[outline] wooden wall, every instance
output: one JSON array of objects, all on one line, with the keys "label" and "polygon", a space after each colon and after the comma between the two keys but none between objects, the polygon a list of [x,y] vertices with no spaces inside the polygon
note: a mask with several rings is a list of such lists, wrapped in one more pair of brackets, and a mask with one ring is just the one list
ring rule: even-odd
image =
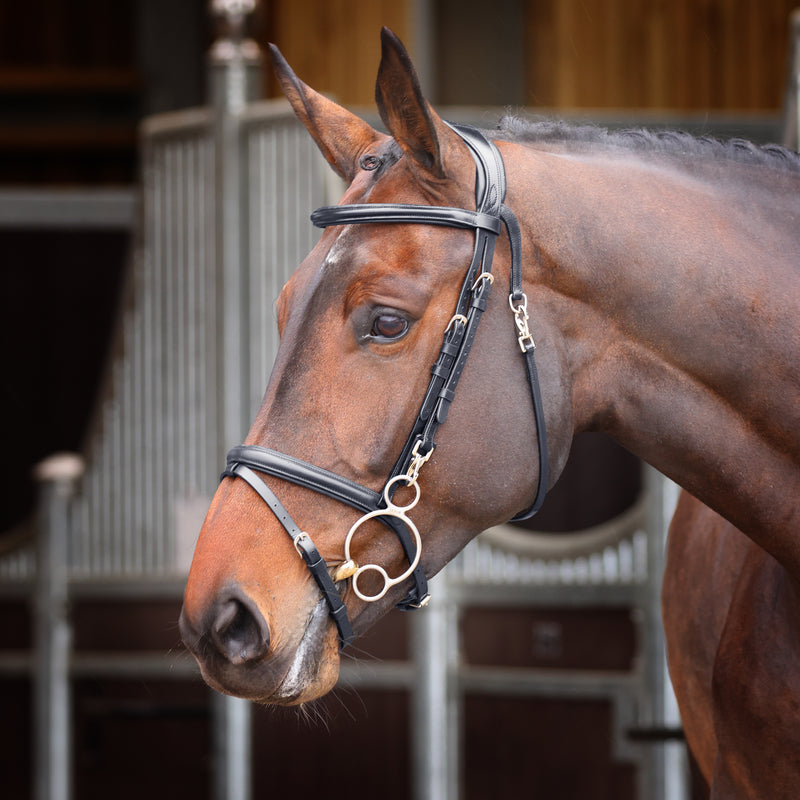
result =
[{"label": "wooden wall", "polygon": [[609,107],[750,110],[775,109],[781,107],[787,55],[788,17],[799,0],[527,0],[528,59],[528,103],[556,107]]},{"label": "wooden wall", "polygon": [[[373,104],[375,79],[380,58],[380,30],[385,24],[411,47],[408,5],[411,0],[278,0],[268,3],[262,13],[265,17],[258,38],[276,43],[299,77],[319,91],[334,94],[341,103],[368,105]],[[275,97],[279,94],[276,81],[268,74],[268,94]]]},{"label": "wooden wall", "polygon": [[[474,103],[476,80],[498,87],[495,103],[560,108],[641,108],[683,110],[773,110],[781,107],[786,65],[789,14],[800,0],[506,0],[501,4],[505,17],[510,3],[525,29],[523,37],[497,37],[498,22],[485,12],[498,4],[430,0],[429,7],[436,30],[432,31],[439,86],[447,87],[436,101],[449,104]],[[405,41],[412,53],[422,44],[413,40],[412,0],[274,0],[267,11],[264,37],[277,42],[300,76],[311,85],[334,94],[345,104],[371,104],[379,49],[379,29],[385,23]],[[509,49],[522,48],[523,79],[508,75]],[[479,53],[473,43],[483,37],[489,50]],[[522,87],[508,97],[509,81]]]}]

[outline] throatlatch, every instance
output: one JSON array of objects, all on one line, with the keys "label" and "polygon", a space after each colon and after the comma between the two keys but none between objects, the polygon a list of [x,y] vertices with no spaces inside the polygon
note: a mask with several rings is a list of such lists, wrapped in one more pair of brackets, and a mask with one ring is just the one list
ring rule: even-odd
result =
[{"label": "throatlatch", "polygon": [[[458,208],[402,204],[355,204],[319,208],[310,217],[316,227],[372,223],[427,224],[476,230],[473,257],[465,275],[454,313],[446,328],[439,355],[431,370],[431,379],[410,433],[381,493],[289,455],[254,445],[241,445],[229,451],[223,477],[238,477],[246,481],[261,497],[287,532],[318,585],[338,629],[341,648],[355,637],[336,583],[351,579],[354,593],[364,601],[377,601],[393,586],[412,577],[415,585],[397,607],[407,609],[423,607],[429,599],[426,577],[420,563],[422,544],[419,532],[407,513],[420,501],[419,472],[434,452],[437,428],[445,421],[495,279],[491,271],[496,238],[505,225],[511,248],[511,270],[509,300],[530,386],[539,447],[539,475],[536,499],[530,508],[514,517],[515,521],[529,518],[539,510],[547,490],[549,467],[544,415],[534,354],[535,344],[528,325],[527,299],[522,289],[521,234],[515,215],[504,204],[506,189],[505,169],[500,151],[476,129],[467,126],[451,125],[467,145],[476,163],[476,211]],[[272,491],[255,472],[278,477],[329,496],[363,512],[345,538],[345,562],[332,573],[308,534],[300,529]],[[397,534],[410,565],[401,575],[391,579],[383,567],[376,564],[357,565],[350,555],[351,543],[361,525],[370,519],[377,519]],[[375,573],[384,580],[381,591],[366,596],[358,587],[358,578],[366,572]],[[405,506],[395,505],[392,499],[396,490],[403,485],[413,489],[414,499]]]}]

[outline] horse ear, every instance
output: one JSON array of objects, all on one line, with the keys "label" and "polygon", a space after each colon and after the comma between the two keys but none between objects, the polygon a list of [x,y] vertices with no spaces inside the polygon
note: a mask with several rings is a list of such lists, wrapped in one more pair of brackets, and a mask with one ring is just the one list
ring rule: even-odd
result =
[{"label": "horse ear", "polygon": [[451,145],[457,148],[463,147],[458,136],[445,124],[423,96],[418,77],[406,49],[401,42],[388,28],[384,27],[381,34],[382,54],[376,86],[376,103],[382,120],[387,129],[403,150],[409,156],[421,167],[441,179],[445,174],[445,156]]},{"label": "horse ear", "polygon": [[282,88],[296,115],[308,131],[334,170],[349,183],[353,180],[358,169],[359,158],[367,147],[384,136],[358,117],[309,87],[298,78],[275,45],[270,44],[270,51],[274,69]]}]

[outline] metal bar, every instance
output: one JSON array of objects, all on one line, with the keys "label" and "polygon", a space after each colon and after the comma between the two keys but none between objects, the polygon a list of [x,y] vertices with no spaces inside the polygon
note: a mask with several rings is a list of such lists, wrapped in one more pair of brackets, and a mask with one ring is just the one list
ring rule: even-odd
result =
[{"label": "metal bar", "polygon": [[[642,587],[640,635],[643,642],[642,651],[644,682],[639,725],[647,727],[662,727],[670,721],[666,717],[666,707],[672,692],[667,668],[665,646],[662,627],[660,594],[665,562],[665,548],[668,530],[679,492],[678,487],[651,467],[644,466],[645,485],[649,494],[648,515],[649,546],[648,553],[648,582]],[[656,800],[682,800],[688,796],[687,773],[675,774],[675,768],[680,766],[672,756],[669,763],[665,744],[656,744],[649,749],[650,756],[643,779],[647,783],[642,786],[643,795]]]},{"label": "metal bar", "polygon": [[[243,173],[245,156],[242,145],[241,113],[248,103],[256,99],[261,86],[261,55],[255,43],[245,37],[246,15],[255,8],[255,0],[246,3],[215,0],[211,10],[222,18],[224,34],[213,45],[209,55],[209,84],[214,117],[215,240],[217,308],[221,340],[217,339],[218,413],[217,429],[224,449],[244,439],[248,422],[248,394],[246,388],[249,383],[246,291],[248,272],[246,259],[247,227]],[[215,800],[248,800],[251,796],[251,712],[249,702],[219,695],[214,701],[216,771]],[[224,452],[218,452],[217,463],[222,463]]]},{"label": "metal bar", "polygon": [[[133,557],[137,573],[143,573],[142,544],[142,532],[144,528],[144,517],[142,497],[146,484],[146,477],[143,470],[144,454],[146,447],[142,437],[144,428],[144,397],[142,385],[146,366],[143,357],[143,316],[141,308],[138,304],[132,309],[130,335],[125,344],[132,350],[129,357],[131,405],[131,418],[127,421],[130,431],[130,474],[129,523],[131,532]],[[138,298],[139,278],[143,259],[138,255],[134,266],[136,281],[134,296]]]},{"label": "metal bar", "polygon": [[[242,391],[248,380],[247,344],[244,293],[247,277],[247,270],[245,261],[246,221],[244,213],[242,142],[240,116],[247,103],[255,99],[259,91],[261,78],[261,57],[256,47],[245,41],[228,38],[214,43],[209,60],[209,82],[214,113],[215,149],[214,158],[217,202],[216,225],[217,289],[220,299],[222,343],[219,371],[222,445],[226,448],[243,439],[247,429],[247,393]],[[229,23],[237,22],[229,15]],[[225,454],[219,453],[219,462]],[[242,30],[234,25],[233,30]]]},{"label": "metal bar", "polygon": [[448,600],[447,581],[440,578],[432,584],[432,599],[424,611],[412,619],[413,658],[416,668],[416,677],[413,694],[413,731],[415,800],[458,800],[459,794],[461,745],[459,740],[461,705],[455,682],[451,677],[456,666],[458,648],[452,645],[458,629],[454,608]]},{"label": "metal bar", "polygon": [[41,526],[38,535],[37,568],[34,605],[35,651],[34,701],[35,733],[34,783],[36,800],[69,800],[71,793],[71,727],[69,673],[69,657],[71,645],[71,630],[67,614],[68,591],[67,570],[68,526],[70,503],[75,493],[75,485],[84,468],[82,460],[76,456],[64,455],[52,457],[39,465],[36,474],[40,489]]},{"label": "metal bar", "polygon": [[[180,650],[175,652],[106,651],[93,651],[73,652],[69,661],[69,671],[71,676],[92,677],[157,677],[181,679],[201,677],[196,659],[184,651]],[[336,687],[351,689],[401,689],[410,690],[414,687],[416,678],[414,665],[409,662],[384,661],[377,663],[343,663]],[[32,674],[35,660],[31,652],[26,650],[3,650],[0,654],[0,676]],[[102,593],[102,599],[107,599],[108,595]]]},{"label": "metal bar", "polygon": [[140,135],[143,140],[151,141],[164,138],[168,138],[177,135],[184,136],[204,132],[211,124],[213,117],[212,109],[206,107],[187,109],[161,113],[144,119],[140,126]]},{"label": "metal bar", "polygon": [[147,532],[154,522],[154,504],[151,466],[154,422],[152,416],[154,333],[154,265],[158,221],[159,159],[156,142],[144,138],[143,143],[143,188],[144,200],[143,245],[135,300],[140,318],[141,335],[135,346],[139,352],[136,369],[140,420],[137,435],[140,462],[137,466],[139,492],[136,515],[139,544],[139,560],[146,575],[148,566],[148,555]]},{"label": "metal bar", "polygon": [[216,200],[214,188],[215,156],[210,137],[202,140],[202,179],[199,189],[200,208],[199,212],[203,225],[203,231],[201,235],[204,276],[203,285],[203,310],[202,319],[204,327],[203,347],[205,348],[202,366],[204,406],[203,430],[209,432],[203,454],[203,491],[211,491],[219,462],[218,457],[224,448],[217,422],[220,417],[217,388],[219,384],[218,358],[218,335],[219,323],[216,300],[216,248],[215,227],[211,222],[216,217]]},{"label": "metal bar", "polygon": [[251,740],[252,714],[250,702],[239,698],[215,694],[212,700],[214,761],[215,765],[215,792],[214,796],[216,800],[235,800],[251,797],[251,767],[252,763]]},{"label": "metal bar", "polygon": [[426,97],[430,103],[436,105],[438,99],[436,95],[437,87],[436,75],[438,71],[437,54],[439,50],[436,43],[437,22],[435,4],[430,0],[410,0],[407,13],[411,34],[411,40],[414,44],[414,59],[417,72]]},{"label": "metal bar", "polygon": [[[121,450],[120,457],[121,467],[118,482],[120,494],[116,500],[120,509],[121,523],[120,537],[124,547],[126,556],[125,571],[132,571],[135,567],[135,538],[132,525],[133,505],[135,494],[135,450],[134,446],[135,428],[131,425],[135,417],[134,396],[135,387],[132,381],[132,368],[135,351],[126,347],[120,358],[119,392],[122,399],[122,413],[119,421],[121,428]],[[130,343],[133,324],[132,313],[123,310],[123,342]]]},{"label": "metal bar", "polygon": [[794,137],[790,144],[793,149],[800,151],[800,9],[795,9],[791,16],[791,35],[792,73],[794,104]]},{"label": "metal bar", "polygon": [[156,561],[156,550],[153,540],[153,533],[161,529],[163,501],[162,464],[155,451],[164,446],[163,421],[163,359],[164,341],[163,332],[165,312],[164,306],[163,269],[167,255],[165,251],[165,227],[169,225],[168,167],[167,146],[156,147],[153,174],[153,199],[149,222],[152,235],[146,274],[148,285],[145,296],[149,317],[147,325],[147,372],[145,379],[148,390],[146,412],[146,473],[148,477],[148,487],[145,496],[150,498],[149,507],[149,516],[144,532],[144,565],[146,570],[153,568]]},{"label": "metal bar", "polygon": [[635,673],[567,670],[550,670],[530,668],[482,667],[462,666],[459,670],[459,683],[463,691],[487,694],[576,698],[587,698],[610,697],[622,690],[634,693],[638,690],[640,679]]},{"label": "metal bar", "polygon": [[363,662],[343,662],[340,667],[340,671],[337,683],[337,687],[352,689],[356,688],[371,689],[401,689],[412,690],[416,683],[416,669],[414,664],[410,662],[385,661],[375,662],[361,661]]},{"label": "metal bar", "polygon": [[137,222],[139,206],[138,194],[135,189],[40,189],[0,189],[0,228],[29,229],[111,229],[132,230]]},{"label": "metal bar", "polygon": [[477,607],[507,606],[512,605],[522,607],[632,607],[639,601],[641,593],[640,587],[635,585],[603,585],[552,583],[529,584],[525,583],[474,583],[457,578],[451,579],[449,590],[452,601]]},{"label": "metal bar", "polygon": [[781,140],[785,146],[795,150],[800,150],[800,8],[794,10],[790,16],[789,25],[788,57],[787,74],[784,101]]},{"label": "metal bar", "polygon": [[198,319],[198,288],[201,278],[201,271],[198,258],[198,233],[202,228],[202,222],[198,220],[197,205],[197,175],[198,169],[196,157],[197,142],[188,142],[186,149],[184,190],[186,194],[187,234],[185,277],[185,304],[186,312],[183,372],[182,376],[183,390],[181,401],[184,409],[182,417],[183,424],[180,437],[184,444],[182,486],[184,492],[196,493],[198,484],[196,473],[198,461],[197,443],[198,437],[196,432],[200,430],[198,409],[202,396],[202,390],[197,381],[198,366],[204,356],[197,346],[197,339],[200,323]]},{"label": "metal bar", "polygon": [[[162,397],[160,410],[162,430],[160,442],[164,450],[160,455],[158,469],[162,500],[159,524],[164,535],[170,530],[172,523],[170,511],[175,493],[176,478],[175,473],[176,424],[175,401],[176,388],[175,357],[178,346],[178,309],[180,292],[178,288],[178,275],[180,270],[182,213],[180,190],[180,153],[183,141],[175,140],[170,143],[167,155],[165,183],[168,192],[165,202],[170,214],[168,224],[164,230],[164,260],[161,266],[163,294],[162,327],[162,368],[159,378]],[[166,552],[163,535],[153,538],[155,565],[164,564]]]},{"label": "metal bar", "polygon": [[[69,677],[120,678],[142,679],[147,678],[170,678],[184,680],[188,678],[200,678],[200,672],[194,657],[184,653],[173,655],[159,652],[149,653],[138,652],[93,652],[73,653],[69,661]],[[35,666],[35,658],[27,651],[4,651],[0,656],[0,676],[30,675]]]}]

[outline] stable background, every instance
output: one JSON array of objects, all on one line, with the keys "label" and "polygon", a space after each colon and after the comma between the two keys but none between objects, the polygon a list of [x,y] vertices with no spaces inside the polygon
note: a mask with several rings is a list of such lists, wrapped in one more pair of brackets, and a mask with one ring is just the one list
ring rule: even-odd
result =
[{"label": "stable background", "polygon": [[[0,343],[0,406],[5,420],[0,546],[10,550],[31,535],[36,490],[29,471],[42,457],[59,450],[81,451],[96,422],[136,223],[134,199],[138,176],[137,124],[150,114],[202,104],[207,96],[205,55],[215,35],[207,3],[200,0],[32,0],[23,5],[0,0]],[[700,130],[775,139],[779,136],[786,70],[789,15],[795,3],[775,0],[640,0],[500,0],[487,7],[472,0],[286,0],[261,4],[249,32],[262,45],[274,40],[304,81],[354,107],[371,108],[381,25],[390,26],[409,46],[430,100],[447,106],[496,107],[660,124],[680,120]],[[209,691],[199,681],[78,677],[74,681],[75,797],[211,796],[212,775]],[[518,793],[544,798],[634,798],[631,766],[613,763],[608,742],[611,707],[601,703],[468,697],[465,734],[466,794],[471,798]],[[342,747],[362,766],[359,796],[410,797],[408,697],[405,692],[369,690],[325,701],[320,721],[284,712],[258,711],[254,731],[254,796],[281,790],[309,797],[315,787],[336,785]],[[573,669],[631,670],[634,650],[630,609],[476,611],[464,617],[465,656],[470,663]],[[580,529],[613,516],[634,502],[640,490],[638,463],[606,441],[588,437],[579,441],[570,468],[533,526],[547,531]],[[83,598],[73,602],[76,651],[168,650],[180,647],[176,626],[179,598],[159,598],[133,603],[110,597]],[[10,668],[0,675],[3,795],[10,798],[32,797],[30,681]],[[31,646],[29,602],[13,593],[0,593],[1,650],[21,652]],[[408,659],[407,618],[395,612],[362,645],[369,658]],[[108,197],[121,197],[121,211],[68,223],[57,209],[41,213],[43,196],[93,207]],[[264,70],[264,96],[277,96],[274,79]],[[309,748],[315,748],[314,773],[307,770]]]}]

